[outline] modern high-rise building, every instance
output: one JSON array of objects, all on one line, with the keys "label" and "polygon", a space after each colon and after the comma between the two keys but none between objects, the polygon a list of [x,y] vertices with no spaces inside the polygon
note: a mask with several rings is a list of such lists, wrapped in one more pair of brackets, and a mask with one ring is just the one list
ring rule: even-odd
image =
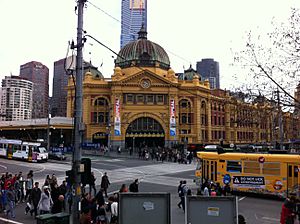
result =
[{"label": "modern high-rise building", "polygon": [[203,59],[199,62],[197,62],[196,68],[198,73],[200,74],[203,80],[209,79],[210,87],[212,89],[219,89],[220,87],[220,80],[219,67],[219,63],[213,59],[209,58],[205,59]]},{"label": "modern high-rise building", "polygon": [[13,121],[18,120],[31,119],[32,108],[32,104],[33,84],[31,81],[21,78],[18,76],[6,76],[2,81],[2,86],[0,90],[1,94],[0,103],[0,120],[5,121]]},{"label": "modern high-rise building", "polygon": [[147,30],[147,0],[122,0],[121,15],[121,33],[120,44],[121,48],[125,46],[126,44],[130,42],[138,39],[138,33],[143,23],[145,30]]},{"label": "modern high-rise building", "polygon": [[39,62],[33,61],[32,61],[20,66],[20,76],[21,78],[25,78],[33,82],[34,87],[33,90],[33,100],[32,117],[33,119],[38,118],[44,118],[48,117],[48,109],[49,103],[48,105],[49,95],[49,70],[46,66]]},{"label": "modern high-rise building", "polygon": [[54,62],[53,81],[52,91],[51,108],[51,116],[53,117],[57,116],[64,117],[66,116],[67,102],[67,93],[68,75],[66,71],[68,69],[70,69],[75,70],[76,58],[75,56],[69,56],[71,57],[61,59],[57,61]]}]

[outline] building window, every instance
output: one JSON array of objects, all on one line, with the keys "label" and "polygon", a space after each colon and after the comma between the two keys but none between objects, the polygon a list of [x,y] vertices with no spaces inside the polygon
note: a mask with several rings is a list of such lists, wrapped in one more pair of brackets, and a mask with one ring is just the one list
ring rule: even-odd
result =
[{"label": "building window", "polygon": [[144,95],[137,95],[137,103],[143,103],[144,101]]},{"label": "building window", "polygon": [[154,102],[154,96],[152,95],[147,95],[147,103],[153,104]]},{"label": "building window", "polygon": [[163,103],[164,101],[163,95],[157,95],[156,98],[157,103]]},{"label": "building window", "polygon": [[131,94],[127,94],[126,98],[128,103],[133,103],[134,99],[134,96]]}]

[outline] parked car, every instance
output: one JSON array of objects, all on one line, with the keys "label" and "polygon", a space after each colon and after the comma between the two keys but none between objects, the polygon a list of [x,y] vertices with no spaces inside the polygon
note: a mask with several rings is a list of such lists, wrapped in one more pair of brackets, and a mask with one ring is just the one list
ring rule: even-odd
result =
[{"label": "parked car", "polygon": [[64,153],[59,151],[57,152],[50,151],[48,154],[48,158],[50,159],[59,160],[66,160],[66,157]]}]

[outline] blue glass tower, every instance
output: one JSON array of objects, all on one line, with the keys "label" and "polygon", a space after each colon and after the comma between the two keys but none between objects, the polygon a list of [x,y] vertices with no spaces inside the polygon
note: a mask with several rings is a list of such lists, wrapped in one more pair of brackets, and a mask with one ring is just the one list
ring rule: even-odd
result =
[{"label": "blue glass tower", "polygon": [[141,25],[144,24],[145,31],[146,29],[147,31],[147,0],[121,0],[122,2],[121,13],[121,31],[120,46],[121,48],[131,41],[137,40],[138,36],[138,33],[141,28]]}]

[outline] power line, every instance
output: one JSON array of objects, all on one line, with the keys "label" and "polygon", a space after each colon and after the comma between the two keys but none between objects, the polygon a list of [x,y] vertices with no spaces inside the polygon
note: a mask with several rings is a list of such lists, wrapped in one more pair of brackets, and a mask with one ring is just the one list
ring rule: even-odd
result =
[{"label": "power line", "polygon": [[[131,26],[123,22],[114,16],[102,9],[100,7],[89,1],[87,1],[89,4],[106,15],[122,25],[125,25],[128,29],[129,27],[130,33],[131,34],[133,34],[131,27]],[[164,48],[167,52],[180,59],[190,64],[191,64],[191,60],[186,60],[188,59],[181,57],[183,56],[180,56],[172,51],[168,50],[169,49]]]}]

